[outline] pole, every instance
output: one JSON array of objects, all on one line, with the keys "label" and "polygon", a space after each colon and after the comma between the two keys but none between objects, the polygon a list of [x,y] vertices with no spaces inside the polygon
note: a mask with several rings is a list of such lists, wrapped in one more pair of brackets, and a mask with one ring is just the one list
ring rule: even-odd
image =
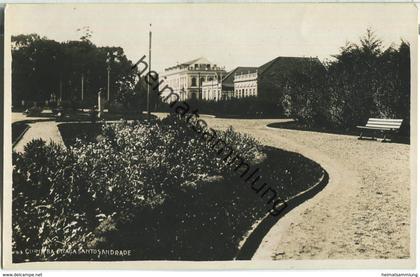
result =
[{"label": "pole", "polygon": [[98,118],[101,118],[102,116],[102,112],[103,108],[101,96],[102,92],[102,88],[98,93]]},{"label": "pole", "polygon": [[218,91],[219,81],[218,74],[219,73],[215,72],[216,78],[215,77],[216,85],[216,93],[215,91],[216,98],[215,96],[217,102],[219,100],[218,97]]},{"label": "pole", "polygon": [[149,80],[147,90],[147,113],[149,117],[150,115],[150,88],[151,86],[150,81],[151,63],[151,56],[152,38],[152,34],[151,27],[152,25],[150,23],[149,38],[149,73],[147,77]]},{"label": "pole", "polygon": [[107,99],[108,103],[110,99],[110,71],[111,69],[109,64],[108,63],[107,72]]},{"label": "pole", "polygon": [[84,98],[84,76],[82,73],[81,80],[81,99],[83,102]]},{"label": "pole", "polygon": [[60,104],[62,100],[62,77],[60,74],[60,78],[59,91],[60,94],[59,99]]}]

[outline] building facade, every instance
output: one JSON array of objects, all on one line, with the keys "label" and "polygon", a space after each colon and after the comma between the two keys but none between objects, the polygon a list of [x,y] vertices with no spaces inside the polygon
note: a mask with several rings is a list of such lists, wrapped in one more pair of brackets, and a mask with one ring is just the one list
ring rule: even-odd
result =
[{"label": "building facade", "polygon": [[258,70],[254,71],[256,72],[248,73],[243,74],[245,73],[236,74],[234,77],[234,92],[233,96],[236,98],[242,98],[252,96],[257,96],[258,94]]},{"label": "building facade", "polygon": [[222,82],[216,79],[214,79],[209,81],[203,82],[202,87],[202,98],[203,100],[212,101],[218,101],[222,99]]},{"label": "building facade", "polygon": [[[160,86],[161,88],[167,86],[173,89],[173,92],[178,95],[180,100],[184,101],[190,99],[203,99],[203,83],[207,89],[211,84],[219,83],[226,74],[224,68],[212,63],[205,58],[202,57],[197,59],[179,64],[165,69],[161,75],[163,78],[163,82]],[[212,95],[208,94],[208,98],[214,98],[213,93]]]},{"label": "building facade", "polygon": [[[205,58],[200,58],[171,67],[165,69],[164,73],[162,73],[163,83],[160,85],[161,89],[166,86],[170,87],[179,98],[179,100],[184,101],[190,99],[200,99],[208,101],[217,101],[235,98],[255,97],[271,99],[278,98],[287,88],[290,77],[294,74],[299,73],[313,75],[316,71],[325,69],[318,58],[306,57],[278,57],[258,67],[238,67],[227,73],[224,68],[210,62]],[[167,90],[162,96],[169,93]],[[177,96],[172,95],[174,99]]]},{"label": "building facade", "polygon": [[212,101],[227,100],[236,97],[235,92],[234,84],[236,80],[241,83],[240,87],[250,86],[254,88],[253,92],[256,93],[256,89],[255,85],[256,83],[255,76],[249,76],[256,73],[257,67],[237,67],[223,76],[220,81],[215,79],[211,81],[204,82],[202,88],[202,99],[205,100]]},{"label": "building facade", "polygon": [[247,68],[248,72],[240,70],[234,74],[233,85],[234,89],[233,98],[241,98],[254,96],[261,97],[268,99],[275,99],[287,89],[290,79],[293,74],[305,74],[311,76],[315,76],[317,71],[318,72],[326,70],[318,58],[308,57],[278,57],[257,68]]}]

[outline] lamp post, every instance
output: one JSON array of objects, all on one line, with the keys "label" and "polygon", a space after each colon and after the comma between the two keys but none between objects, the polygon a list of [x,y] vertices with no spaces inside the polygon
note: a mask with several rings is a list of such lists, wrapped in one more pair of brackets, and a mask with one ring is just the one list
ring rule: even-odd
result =
[{"label": "lamp post", "polygon": [[98,105],[98,118],[101,118],[102,116],[103,107],[102,98],[102,89],[99,89],[98,94],[97,107]]},{"label": "lamp post", "polygon": [[149,77],[149,83],[147,87],[147,114],[149,118],[151,113],[150,108],[150,86],[151,88],[150,80],[151,64],[151,60],[152,42],[152,32],[151,30],[152,24],[150,24],[149,37],[149,71],[148,71],[149,73],[147,77],[148,79]]},{"label": "lamp post", "polygon": [[108,51],[107,66],[107,99],[108,103],[110,99],[110,73],[111,69],[110,64],[110,54]]},{"label": "lamp post", "polygon": [[198,73],[198,99],[200,100],[202,98],[201,91],[201,79],[200,70]]},{"label": "lamp post", "polygon": [[84,75],[82,72],[81,81],[81,100],[83,103],[84,97]]},{"label": "lamp post", "polygon": [[59,103],[63,102],[62,101],[62,89],[63,91],[62,82],[62,75],[60,72],[60,76],[59,89]]}]

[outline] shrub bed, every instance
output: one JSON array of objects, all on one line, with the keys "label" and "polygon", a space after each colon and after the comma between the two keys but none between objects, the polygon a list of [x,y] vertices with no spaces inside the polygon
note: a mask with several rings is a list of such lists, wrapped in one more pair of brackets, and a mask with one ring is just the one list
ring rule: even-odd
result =
[{"label": "shrub bed", "polygon": [[[224,118],[280,118],[284,117],[284,112],[281,104],[278,100],[277,102],[270,97],[262,97],[250,96],[252,97],[225,99],[216,101],[212,100],[189,99],[188,104],[192,107],[197,108],[201,114],[209,114]],[[160,102],[157,108],[158,111],[165,112],[171,112],[171,109],[166,102]]]},{"label": "shrub bed", "polygon": [[[173,116],[161,120],[103,125],[98,137],[98,125],[61,125],[60,130],[68,147],[64,148],[38,140],[28,143],[23,154],[13,154],[13,238],[14,262],[56,260],[231,260],[237,251],[240,241],[255,222],[267,213],[267,208],[259,196],[232,169],[225,165],[220,156],[200,139],[185,123]],[[323,170],[316,164],[297,154],[262,146],[252,138],[229,129],[218,134],[247,160],[259,166],[266,182],[272,184],[284,200],[315,184]],[[77,252],[84,249],[131,249],[130,257],[102,256]],[[22,249],[43,249],[43,251],[29,255],[19,254]],[[75,253],[52,253],[47,249],[75,249]],[[75,131],[79,131],[82,140],[74,138]]]},{"label": "shrub bed", "polygon": [[91,142],[95,142],[97,137],[102,131],[103,123],[98,122],[94,123],[84,122],[86,123],[62,123],[57,125],[58,128],[63,139],[65,145],[68,146],[74,145],[78,139],[81,140]]}]

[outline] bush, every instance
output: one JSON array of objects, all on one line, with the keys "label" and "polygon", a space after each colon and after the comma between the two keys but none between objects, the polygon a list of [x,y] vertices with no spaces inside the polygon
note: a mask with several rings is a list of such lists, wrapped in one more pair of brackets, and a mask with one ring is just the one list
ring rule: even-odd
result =
[{"label": "bush", "polygon": [[282,104],[284,110],[285,116],[293,118],[300,122],[303,122],[309,126],[320,126],[325,125],[328,121],[327,110],[328,102],[325,94],[324,86],[327,80],[326,68],[317,60],[313,60],[301,66],[300,71],[291,72],[289,76],[288,75],[287,85],[284,90],[284,94]]},{"label": "bush", "polygon": [[[13,158],[14,169],[13,182],[13,250],[30,249],[81,249],[107,247],[114,245],[124,246],[129,248],[133,246],[126,236],[135,233],[139,238],[132,240],[137,242],[135,248],[152,251],[156,248],[154,238],[163,239],[160,232],[167,230],[163,212],[188,195],[193,195],[200,185],[217,176],[226,175],[221,158],[213,151],[182,121],[173,115],[162,121],[152,120],[142,123],[137,122],[105,125],[96,142],[80,140],[66,149],[54,144],[48,145],[43,141],[35,140],[27,145],[23,154],[14,153]],[[228,140],[236,143],[243,141],[242,153],[245,158],[252,159],[259,156],[256,141],[230,130],[220,133]],[[27,256],[14,256],[15,261],[19,262],[23,259],[38,260],[66,260],[79,259],[80,255],[43,252]],[[133,224],[137,224],[138,230],[133,231]]]},{"label": "bush", "polygon": [[355,125],[364,125],[369,117],[396,118],[404,119],[405,136],[409,134],[410,109],[410,46],[403,40],[398,48],[390,47],[383,51],[381,41],[375,37],[372,31],[368,30],[365,36],[361,38],[359,45],[348,43],[335,58],[333,61],[328,62],[324,76],[318,71],[294,73],[290,76],[288,92],[282,101],[286,115],[295,119],[308,127],[317,127],[349,131],[355,129]]},{"label": "bush", "polygon": [[[216,101],[208,101],[204,100],[190,99],[187,101],[190,106],[198,109],[201,114],[210,114],[222,117],[237,117],[250,118],[273,117],[279,117],[283,115],[283,110],[280,102],[273,101],[273,99],[270,99],[252,96],[253,97],[227,99]],[[159,105],[158,110],[164,112],[171,112],[168,103],[161,102]]]},{"label": "bush", "polygon": [[[69,248],[74,249],[80,249],[86,247],[87,243],[92,237],[91,230],[98,220],[95,215],[85,182],[86,176],[81,175],[81,165],[77,164],[75,156],[70,152],[55,144],[47,145],[44,141],[34,140],[26,145],[23,154],[13,154],[13,233],[13,251],[25,250],[45,250]],[[26,260],[60,259],[63,255],[58,253],[32,252],[28,255],[17,255],[13,257],[15,262]]]}]

